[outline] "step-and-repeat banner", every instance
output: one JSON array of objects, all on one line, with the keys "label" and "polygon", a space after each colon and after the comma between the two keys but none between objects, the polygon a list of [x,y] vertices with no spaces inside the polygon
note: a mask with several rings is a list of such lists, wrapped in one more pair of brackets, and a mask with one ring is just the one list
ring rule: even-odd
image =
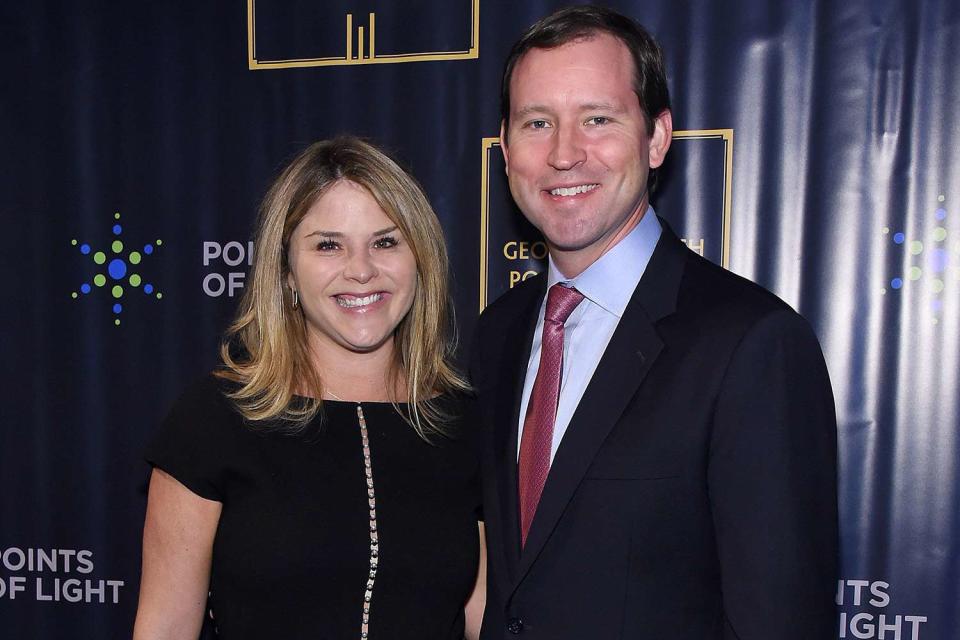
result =
[{"label": "step-and-repeat banner", "polygon": [[[0,633],[3,638],[119,638],[129,634],[137,602],[140,545],[148,468],[140,456],[145,443],[180,390],[216,364],[217,345],[245,283],[252,260],[251,228],[259,200],[279,168],[307,143],[345,131],[367,136],[394,152],[421,180],[441,219],[452,256],[455,303],[463,343],[468,343],[481,308],[544,265],[545,247],[511,203],[497,140],[500,68],[508,48],[525,27],[563,3],[478,0],[367,0],[207,2],[180,1],[128,3],[5,2],[0,10],[3,88],[0,103],[0,210],[4,224],[0,460]],[[960,8],[954,0],[849,0],[845,2],[635,0],[609,3],[647,25],[665,45],[677,130],[654,204],[693,250],[773,290],[811,320],[823,345],[838,401],[843,570],[837,585],[837,638],[953,640],[960,625],[960,350]]]}]

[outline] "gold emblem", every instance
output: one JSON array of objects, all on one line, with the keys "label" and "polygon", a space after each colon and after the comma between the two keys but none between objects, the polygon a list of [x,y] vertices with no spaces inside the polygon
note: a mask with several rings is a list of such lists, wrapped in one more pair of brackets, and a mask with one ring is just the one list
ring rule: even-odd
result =
[{"label": "gold emblem", "polygon": [[[376,12],[367,13],[365,25],[362,17],[349,12],[338,15],[344,21],[344,40],[338,47],[323,43],[317,44],[315,55],[291,54],[287,56],[274,52],[266,53],[259,51],[257,43],[257,21],[268,19],[266,12],[275,0],[248,0],[247,12],[248,34],[248,67],[252,70],[395,63],[475,59],[479,56],[479,0],[458,0],[462,3],[466,1],[470,21],[469,30],[469,42],[464,41],[462,49],[438,51],[409,51],[401,52],[377,50],[377,29],[409,29],[409,25],[385,24],[378,25]],[[338,16],[328,16],[330,20],[336,20]],[[343,55],[334,53],[339,48]]]},{"label": "gold emblem", "polygon": [[[499,137],[482,137],[480,232],[479,307],[481,311],[494,299],[520,282],[537,274],[545,256],[545,246],[538,236],[527,237],[524,231],[516,231],[497,239],[498,246],[492,248],[493,236],[490,219],[496,215],[495,225],[513,225],[518,219],[512,211],[501,211],[504,202],[509,199],[509,193],[503,193],[506,181],[498,183],[501,193],[494,194],[495,201],[491,202],[491,175],[498,169],[503,176],[502,154],[494,154],[493,150],[500,147]],[[721,247],[720,262],[726,269],[729,265],[730,243],[730,222],[732,202],[733,129],[673,131],[673,142],[704,140],[715,140],[723,143],[722,199],[719,243]],[[682,238],[692,250],[704,255],[708,240],[701,238]],[[497,261],[496,275],[491,277],[491,261]],[[709,237],[709,245],[716,247],[717,239]]]}]

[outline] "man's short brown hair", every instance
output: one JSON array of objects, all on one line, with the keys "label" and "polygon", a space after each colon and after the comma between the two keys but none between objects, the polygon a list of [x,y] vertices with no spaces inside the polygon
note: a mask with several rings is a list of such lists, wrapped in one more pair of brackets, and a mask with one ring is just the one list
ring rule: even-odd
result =
[{"label": "man's short brown hair", "polygon": [[568,43],[606,33],[616,38],[626,46],[634,62],[633,89],[639,100],[647,127],[648,135],[652,135],[655,117],[671,107],[662,49],[656,41],[642,26],[632,19],[605,7],[583,5],[562,9],[544,18],[531,26],[513,46],[506,60],[502,79],[501,94],[501,116],[506,130],[509,124],[510,110],[510,82],[517,63],[531,49],[552,49]]}]

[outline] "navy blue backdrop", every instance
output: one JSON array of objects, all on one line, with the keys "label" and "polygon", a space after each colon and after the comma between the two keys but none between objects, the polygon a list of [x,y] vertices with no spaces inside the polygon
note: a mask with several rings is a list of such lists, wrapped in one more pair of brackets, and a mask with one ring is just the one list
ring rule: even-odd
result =
[{"label": "navy blue backdrop", "polygon": [[[0,8],[3,90],[0,105],[0,211],[6,232],[0,257],[4,306],[0,319],[4,396],[0,424],[0,636],[12,638],[123,638],[131,628],[138,593],[140,540],[148,469],[139,454],[178,391],[214,364],[218,339],[233,311],[250,263],[250,232],[258,201],[281,165],[309,142],[347,131],[370,137],[395,152],[422,181],[441,219],[451,251],[456,308],[464,343],[468,343],[479,309],[542,264],[542,248],[510,204],[498,143],[498,86],[503,56],[524,27],[563,3],[478,0],[373,0],[205,2],[172,1],[153,3],[6,2]],[[693,249],[776,292],[811,320],[823,344],[835,389],[840,430],[842,574],[838,589],[837,638],[952,640],[960,623],[960,435],[960,321],[960,5],[955,0],[731,1],[634,0],[609,3],[643,22],[662,40],[667,54],[677,135],[655,204]]]}]

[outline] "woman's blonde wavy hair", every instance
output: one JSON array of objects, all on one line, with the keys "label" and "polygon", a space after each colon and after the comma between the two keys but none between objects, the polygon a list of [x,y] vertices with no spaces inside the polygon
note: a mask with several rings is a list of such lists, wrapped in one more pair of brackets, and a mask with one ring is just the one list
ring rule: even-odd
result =
[{"label": "woman's blonde wavy hair", "polygon": [[303,312],[295,307],[287,283],[288,268],[287,251],[291,235],[312,205],[333,185],[345,179],[365,188],[408,241],[417,264],[418,282],[411,309],[395,330],[394,361],[387,377],[392,389],[405,382],[407,409],[401,413],[423,438],[442,433],[449,416],[432,400],[440,394],[469,388],[451,363],[455,342],[451,308],[448,296],[448,259],[441,226],[421,187],[416,180],[376,146],[352,136],[342,136],[313,144],[295,157],[271,186],[261,205],[255,237],[255,262],[236,316],[220,348],[223,365],[216,374],[237,384],[229,396],[246,420],[256,423],[278,422],[295,431],[307,425],[322,408],[323,381],[312,365]]}]

